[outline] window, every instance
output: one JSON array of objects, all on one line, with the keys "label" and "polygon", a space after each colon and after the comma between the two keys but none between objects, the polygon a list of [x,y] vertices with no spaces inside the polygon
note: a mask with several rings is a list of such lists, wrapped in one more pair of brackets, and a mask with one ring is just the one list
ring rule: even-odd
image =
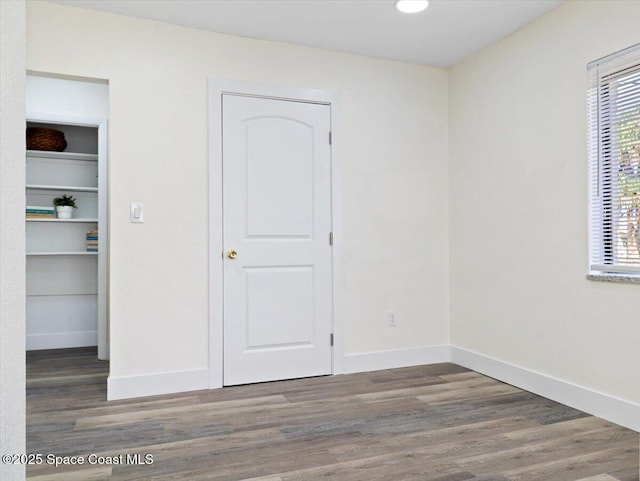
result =
[{"label": "window", "polygon": [[590,269],[592,274],[617,274],[640,275],[640,44],[589,64],[588,110],[590,181]]}]

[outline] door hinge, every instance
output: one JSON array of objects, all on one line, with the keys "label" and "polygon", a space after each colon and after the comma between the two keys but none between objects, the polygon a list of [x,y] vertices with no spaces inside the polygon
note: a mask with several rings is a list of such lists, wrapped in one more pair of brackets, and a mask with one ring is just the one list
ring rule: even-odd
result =
[{"label": "door hinge", "polygon": [[329,235],[329,245],[333,245],[333,232],[330,232]]},{"label": "door hinge", "polygon": [[329,143],[331,146],[332,144],[332,133],[330,130],[328,135]]},{"label": "door hinge", "polygon": [[334,346],[334,335],[332,332],[330,335],[330,346]]}]

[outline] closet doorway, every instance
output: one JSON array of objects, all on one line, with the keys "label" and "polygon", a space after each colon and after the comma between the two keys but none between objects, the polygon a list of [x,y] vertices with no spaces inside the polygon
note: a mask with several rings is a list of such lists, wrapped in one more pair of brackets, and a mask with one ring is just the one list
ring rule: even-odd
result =
[{"label": "closet doorway", "polygon": [[[108,83],[101,81],[74,80],[37,75],[27,75],[26,227],[26,351],[96,347],[98,359],[109,360],[108,317],[108,150]],[[59,204],[68,204],[70,215],[58,210]]]}]

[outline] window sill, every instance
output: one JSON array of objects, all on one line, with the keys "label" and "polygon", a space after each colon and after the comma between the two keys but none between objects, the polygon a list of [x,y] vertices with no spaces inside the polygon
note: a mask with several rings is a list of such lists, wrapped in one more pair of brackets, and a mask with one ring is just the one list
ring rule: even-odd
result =
[{"label": "window sill", "polygon": [[640,275],[628,274],[602,273],[593,273],[587,275],[587,279],[591,281],[608,282],[620,283],[631,284],[640,284]]}]

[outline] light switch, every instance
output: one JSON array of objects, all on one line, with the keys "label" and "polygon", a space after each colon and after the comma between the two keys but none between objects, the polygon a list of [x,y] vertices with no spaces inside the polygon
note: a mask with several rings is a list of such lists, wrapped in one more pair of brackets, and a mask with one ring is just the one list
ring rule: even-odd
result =
[{"label": "light switch", "polygon": [[144,223],[144,205],[141,203],[131,203],[130,216],[130,223]]}]

